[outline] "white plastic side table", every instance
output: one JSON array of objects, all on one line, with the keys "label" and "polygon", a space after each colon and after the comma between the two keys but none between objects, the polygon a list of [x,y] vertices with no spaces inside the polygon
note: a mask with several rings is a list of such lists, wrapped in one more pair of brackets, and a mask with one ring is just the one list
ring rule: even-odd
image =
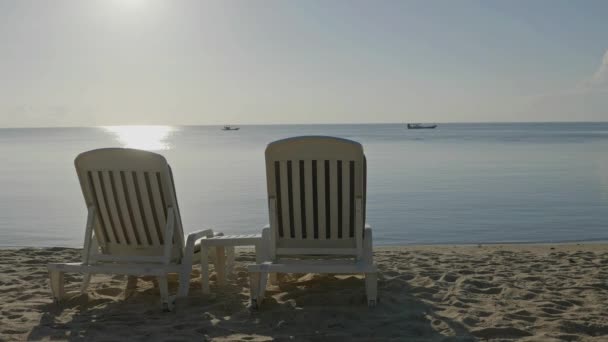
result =
[{"label": "white plastic side table", "polygon": [[263,253],[261,253],[262,243],[263,239],[261,234],[250,234],[248,235],[232,235],[216,236],[200,240],[201,254],[201,271],[202,293],[207,295],[210,291],[209,280],[209,266],[208,262],[209,248],[216,247],[216,266],[217,284],[222,287],[226,281],[226,270],[231,273],[234,263],[234,247],[239,246],[255,246],[256,262],[260,263]]}]

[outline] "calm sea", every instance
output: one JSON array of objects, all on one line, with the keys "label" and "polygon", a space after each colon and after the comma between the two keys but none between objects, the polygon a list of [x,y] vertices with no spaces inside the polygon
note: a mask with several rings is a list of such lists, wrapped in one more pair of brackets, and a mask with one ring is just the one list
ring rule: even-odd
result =
[{"label": "calm sea", "polygon": [[404,124],[340,125],[242,126],[239,131],[223,132],[216,126],[135,126],[78,128],[0,129],[0,246],[81,246],[86,218],[86,211],[72,162],[78,153],[95,148],[117,146],[148,149],[164,154],[173,167],[182,216],[186,232],[207,228],[230,233],[257,233],[267,221],[267,209],[265,197],[264,148],[272,140],[299,135],[331,135],[355,140],[363,143],[368,160],[368,221],[374,228],[375,244],[382,245],[448,243],[526,242],[558,242],[608,239],[608,123],[559,123],[515,124],[444,124],[433,130],[407,130]]}]

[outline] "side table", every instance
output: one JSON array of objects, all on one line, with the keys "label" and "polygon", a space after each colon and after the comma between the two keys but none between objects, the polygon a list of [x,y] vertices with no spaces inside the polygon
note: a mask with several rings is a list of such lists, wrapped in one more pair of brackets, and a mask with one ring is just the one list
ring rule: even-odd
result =
[{"label": "side table", "polygon": [[209,247],[216,247],[216,267],[217,283],[220,287],[226,283],[226,269],[231,273],[234,262],[234,248],[226,248],[226,247],[249,246],[255,246],[256,262],[263,262],[263,239],[261,234],[250,234],[248,235],[230,235],[216,236],[200,240],[201,254],[201,271],[202,293],[207,295],[210,291],[209,282],[209,265],[208,261]]}]

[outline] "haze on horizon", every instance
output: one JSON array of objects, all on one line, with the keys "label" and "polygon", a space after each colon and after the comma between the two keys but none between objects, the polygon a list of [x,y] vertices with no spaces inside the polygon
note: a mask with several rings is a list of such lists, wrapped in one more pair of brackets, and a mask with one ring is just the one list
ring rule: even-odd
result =
[{"label": "haze on horizon", "polygon": [[608,121],[608,40],[607,1],[569,1],[565,0],[513,1],[279,1],[59,0],[46,2],[31,0],[0,0],[0,127],[82,126],[103,125],[162,125],[417,122]]}]

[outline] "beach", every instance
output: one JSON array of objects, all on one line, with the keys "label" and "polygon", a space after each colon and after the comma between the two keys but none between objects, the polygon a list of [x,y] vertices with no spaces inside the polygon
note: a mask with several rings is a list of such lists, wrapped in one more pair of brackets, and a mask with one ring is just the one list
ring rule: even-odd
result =
[{"label": "beach", "polygon": [[[0,249],[0,341],[46,340],[97,341],[186,341],[190,340],[239,341],[469,341],[481,340],[510,341],[608,341],[608,244],[593,244],[495,245],[450,245],[383,247],[375,248],[375,260],[381,272],[378,285],[380,302],[374,309],[365,305],[363,278],[356,276],[303,274],[279,276],[279,283],[268,288],[267,297],[258,311],[249,310],[248,275],[244,266],[255,261],[253,250],[239,249],[234,273],[225,287],[217,288],[212,274],[211,295],[203,296],[200,291],[199,271],[194,268],[188,298],[180,300],[173,312],[161,312],[159,294],[151,278],[139,278],[136,291],[126,291],[125,276],[95,275],[86,294],[79,294],[81,275],[66,274],[67,299],[59,305],[53,303],[49,291],[45,263],[79,261],[81,250],[65,248]],[[171,277],[170,290],[175,294],[177,281]]]}]

